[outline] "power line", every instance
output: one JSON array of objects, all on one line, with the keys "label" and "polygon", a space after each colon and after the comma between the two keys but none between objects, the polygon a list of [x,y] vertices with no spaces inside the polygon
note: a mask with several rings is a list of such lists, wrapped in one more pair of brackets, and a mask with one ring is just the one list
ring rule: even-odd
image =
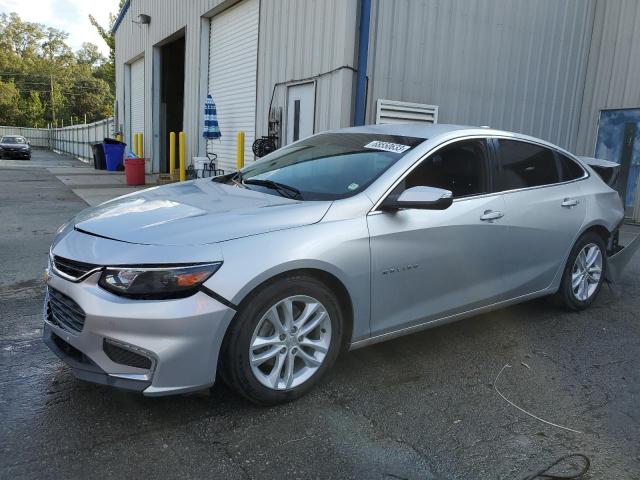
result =
[{"label": "power line", "polygon": [[[62,92],[65,97],[77,97],[86,95],[89,93],[100,93],[98,92],[86,92],[82,93],[78,92]],[[32,92],[41,93],[49,93],[49,91],[45,89],[40,89],[42,90],[17,90],[21,93],[28,93]]]},{"label": "power line", "polygon": [[[41,77],[48,79],[49,79],[51,75],[47,74],[29,73],[18,73],[4,72],[0,72],[0,76],[12,76],[10,77],[17,76],[39,77]],[[53,75],[53,78],[68,78],[67,76],[63,75]]]},{"label": "power line", "polygon": [[[95,86],[97,87],[91,87],[71,86],[67,87],[56,85],[58,89],[64,92],[73,90],[78,91],[102,91],[101,87]],[[48,91],[50,84],[48,83],[39,83],[35,84],[20,85],[22,88],[16,88],[19,90],[31,90],[38,91],[38,88],[30,88],[29,85],[35,85],[44,87],[48,87],[44,90]]]}]

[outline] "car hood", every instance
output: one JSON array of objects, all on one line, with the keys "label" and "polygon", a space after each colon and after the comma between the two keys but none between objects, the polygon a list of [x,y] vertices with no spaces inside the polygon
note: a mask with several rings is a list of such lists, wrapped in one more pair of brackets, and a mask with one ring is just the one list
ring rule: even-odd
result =
[{"label": "car hood", "polygon": [[279,230],[307,225],[319,222],[327,211],[332,202],[304,202],[214,182],[209,179],[192,181],[152,188],[117,198],[82,212],[74,219],[75,229],[86,233],[130,243],[154,245],[199,245],[219,242]]},{"label": "car hood", "polygon": [[29,148],[29,145],[27,144],[7,143],[0,143],[0,147],[5,148]]}]

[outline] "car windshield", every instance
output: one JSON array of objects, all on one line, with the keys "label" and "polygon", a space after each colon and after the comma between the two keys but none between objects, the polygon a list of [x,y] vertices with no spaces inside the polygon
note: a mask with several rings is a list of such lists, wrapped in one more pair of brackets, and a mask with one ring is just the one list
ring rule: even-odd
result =
[{"label": "car windshield", "polygon": [[366,188],[386,170],[425,139],[412,137],[363,133],[328,133],[314,136],[276,151],[244,169],[238,174],[229,175],[219,181],[236,182],[240,179],[247,187],[270,193],[306,200],[332,200],[344,198],[357,194]]},{"label": "car windshield", "polygon": [[21,137],[3,137],[0,139],[0,143],[11,144],[22,144],[26,143],[25,139]]}]

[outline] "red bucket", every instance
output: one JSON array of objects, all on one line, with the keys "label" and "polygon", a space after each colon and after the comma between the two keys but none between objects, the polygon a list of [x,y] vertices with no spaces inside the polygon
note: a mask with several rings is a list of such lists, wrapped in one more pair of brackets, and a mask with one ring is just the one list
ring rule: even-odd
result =
[{"label": "red bucket", "polygon": [[130,159],[125,159],[125,172],[126,182],[128,186],[145,185],[145,160],[142,158],[132,158]]}]

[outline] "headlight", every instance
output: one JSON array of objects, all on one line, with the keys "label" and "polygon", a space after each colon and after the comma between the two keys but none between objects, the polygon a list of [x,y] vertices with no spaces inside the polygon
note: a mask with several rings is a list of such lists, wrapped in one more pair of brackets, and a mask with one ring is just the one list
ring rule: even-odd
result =
[{"label": "headlight", "polygon": [[101,287],[117,295],[141,299],[168,299],[183,298],[194,294],[200,285],[204,282],[220,268],[222,262],[185,266],[151,268],[143,267],[106,267],[98,281]]}]

